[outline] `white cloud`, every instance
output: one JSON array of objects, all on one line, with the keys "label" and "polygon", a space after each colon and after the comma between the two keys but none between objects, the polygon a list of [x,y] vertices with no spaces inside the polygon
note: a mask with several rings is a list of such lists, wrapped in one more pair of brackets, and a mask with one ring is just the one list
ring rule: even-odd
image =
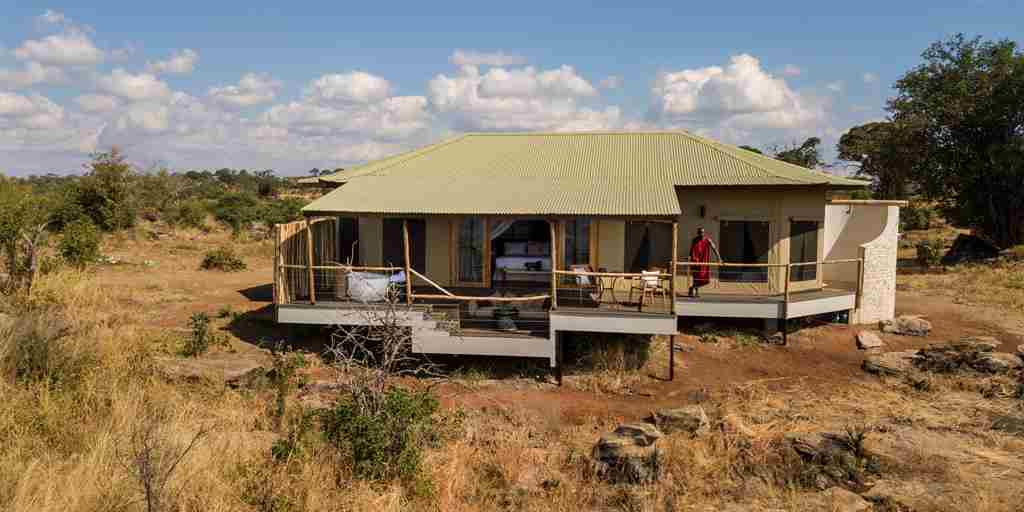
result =
[{"label": "white cloud", "polygon": [[55,84],[65,82],[67,78],[63,70],[58,67],[46,66],[33,61],[27,62],[22,70],[0,69],[0,86],[4,86],[12,88],[19,88],[31,86],[37,84]]},{"label": "white cloud", "polygon": [[863,82],[867,84],[873,84],[878,82],[879,78],[877,74],[870,72],[865,72],[862,76]]},{"label": "white cloud", "polygon": [[134,101],[140,101],[164,98],[170,94],[170,90],[166,83],[159,80],[156,76],[147,73],[131,74],[121,68],[116,68],[108,75],[100,76],[97,80],[97,86],[101,90],[122,98]]},{"label": "white cloud", "polygon": [[758,59],[748,54],[733,56],[726,67],[714,66],[661,73],[652,87],[652,106],[650,118],[661,127],[690,129],[708,136],[739,143],[751,143],[770,142],[781,137],[803,136],[825,128],[830,120],[824,99],[796,92],[783,79],[771,75],[762,68]]},{"label": "white cloud", "polygon": [[64,109],[47,98],[40,95],[25,96],[12,93],[6,93],[0,92],[0,129],[20,128],[25,129],[39,130],[52,129],[58,127],[64,117]]},{"label": "white cloud", "polygon": [[316,101],[326,104],[369,103],[381,101],[389,96],[392,88],[389,81],[375,75],[360,71],[354,71],[349,73],[324,75],[310,84],[307,94]]},{"label": "white cloud", "polygon": [[97,113],[108,112],[114,110],[120,106],[120,101],[116,98],[111,96],[94,94],[84,94],[73,99],[82,111],[90,113]]},{"label": "white cloud", "polygon": [[827,83],[825,87],[829,90],[836,93],[842,92],[844,88],[844,83],[841,81],[835,81]]},{"label": "white cloud", "polygon": [[279,81],[275,80],[268,75],[249,73],[242,77],[237,85],[213,87],[208,91],[208,96],[217,104],[228,109],[241,109],[273,101],[281,85]]},{"label": "white cloud", "polygon": [[145,68],[147,72],[155,74],[161,74],[165,73],[172,74],[186,74],[192,72],[196,63],[199,59],[198,53],[191,49],[185,49],[174,53],[167,60],[160,60],[153,62],[147,61]]},{"label": "white cloud", "polygon": [[54,11],[48,8],[44,13],[37,18],[38,22],[49,24],[55,24],[60,25],[64,24],[68,21],[64,14],[59,12]]},{"label": "white cloud", "polygon": [[492,68],[483,76],[475,66],[462,66],[454,76],[438,75],[427,84],[433,109],[453,116],[458,130],[538,130],[607,129],[620,124],[621,112],[616,108],[595,109],[581,106],[579,100],[595,96],[597,90],[569,66],[547,71],[538,71],[531,67],[514,69]]},{"label": "white cloud", "polygon": [[623,85],[624,79],[621,75],[611,75],[599,81],[598,86],[603,89],[618,89]]},{"label": "white cloud", "polygon": [[31,60],[46,64],[64,66],[76,66],[95,65],[103,60],[103,54],[84,33],[73,32],[51,35],[39,40],[27,40],[21,46],[14,50],[14,55],[21,60]]},{"label": "white cloud", "polygon": [[526,58],[521,56],[502,52],[482,52],[461,50],[457,49],[453,53],[449,58],[449,62],[454,65],[459,67],[464,66],[513,66],[525,64],[527,62]]},{"label": "white cloud", "polygon": [[799,76],[804,72],[801,68],[793,64],[787,64],[782,71],[783,75],[793,77]]}]

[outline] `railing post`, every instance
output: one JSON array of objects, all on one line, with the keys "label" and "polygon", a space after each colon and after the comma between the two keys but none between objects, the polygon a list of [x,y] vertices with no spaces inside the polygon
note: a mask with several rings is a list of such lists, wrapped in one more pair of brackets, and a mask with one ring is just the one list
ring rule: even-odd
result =
[{"label": "railing post", "polygon": [[670,311],[674,316],[676,313],[676,300],[675,302],[676,293],[677,263],[678,257],[677,253],[678,249],[678,221],[674,221],[672,224],[672,260],[670,266],[670,298],[671,302],[670,307]]},{"label": "railing post", "polygon": [[280,289],[281,285],[280,273],[283,269],[280,268],[281,241],[281,229],[279,224],[274,224],[274,235],[275,249],[273,267],[273,286],[272,290],[273,296],[273,303],[277,305],[281,304]]},{"label": "railing post", "polygon": [[857,275],[857,285],[855,297],[855,309],[859,311],[861,307],[864,270],[864,262],[865,250],[860,247],[859,256],[860,256],[857,261],[858,266]]},{"label": "railing post", "polygon": [[551,243],[552,272],[551,287],[551,305],[550,309],[553,310],[557,308],[557,288],[558,276],[557,272],[558,266],[558,252],[557,248],[558,244],[555,222],[554,220],[549,220]]},{"label": "railing post", "polygon": [[403,220],[402,229],[403,227],[404,264],[405,279],[405,284],[407,299],[407,304],[411,305],[413,301],[412,286],[412,278],[410,258],[410,247],[408,227],[408,220]]},{"label": "railing post", "polygon": [[313,266],[314,249],[313,248],[313,235],[312,226],[309,218],[306,218],[305,225],[307,244],[307,268],[309,291],[310,302],[313,306],[316,304],[315,281]]}]

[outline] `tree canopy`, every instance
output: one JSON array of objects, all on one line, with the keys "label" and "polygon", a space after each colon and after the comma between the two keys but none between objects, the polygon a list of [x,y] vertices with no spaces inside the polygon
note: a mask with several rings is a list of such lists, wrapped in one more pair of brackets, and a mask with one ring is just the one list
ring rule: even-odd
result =
[{"label": "tree canopy", "polygon": [[893,121],[918,132],[921,142],[921,153],[913,168],[913,174],[927,196],[937,201],[948,218],[961,225],[976,226],[1000,245],[1009,246],[1024,243],[1024,145],[1024,56],[1015,42],[1009,40],[985,41],[980,38],[969,39],[960,34],[932,44],[922,55],[924,62],[904,75],[895,85],[898,95],[888,102]]},{"label": "tree canopy", "polygon": [[776,159],[807,168],[814,169],[820,166],[824,163],[821,156],[819,147],[821,143],[821,139],[817,137],[809,137],[802,143],[798,145],[794,144],[789,146],[775,148],[773,152]]},{"label": "tree canopy", "polygon": [[875,198],[890,199],[905,198],[909,191],[914,166],[921,157],[922,150],[920,132],[904,124],[890,121],[868,123],[852,128],[840,138],[837,147],[839,159],[860,163],[857,176],[872,178],[874,185]]}]

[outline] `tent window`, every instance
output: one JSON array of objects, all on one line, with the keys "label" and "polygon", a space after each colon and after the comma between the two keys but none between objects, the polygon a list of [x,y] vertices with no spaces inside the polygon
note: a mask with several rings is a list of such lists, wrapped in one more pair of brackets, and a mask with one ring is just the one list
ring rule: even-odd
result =
[{"label": "tent window", "polygon": [[568,269],[573,265],[589,265],[591,262],[590,247],[590,233],[591,223],[590,219],[575,219],[564,222],[564,266],[563,268]]},{"label": "tent window", "polygon": [[485,242],[485,223],[483,219],[475,217],[462,218],[458,225],[458,281],[466,283],[480,283],[484,282]]},{"label": "tent window", "polygon": [[[770,240],[770,223],[762,221],[721,221],[720,228],[720,240],[719,247],[723,261],[727,263],[752,263],[765,264],[769,262]],[[722,267],[719,272],[719,279],[723,282],[748,283],[764,283],[768,281],[768,267]]]},{"label": "tent window", "polygon": [[[818,221],[792,221],[790,225],[790,263],[799,263],[814,262],[818,260]],[[808,281],[817,279],[817,265],[803,265],[791,268],[790,280],[795,281]]]}]

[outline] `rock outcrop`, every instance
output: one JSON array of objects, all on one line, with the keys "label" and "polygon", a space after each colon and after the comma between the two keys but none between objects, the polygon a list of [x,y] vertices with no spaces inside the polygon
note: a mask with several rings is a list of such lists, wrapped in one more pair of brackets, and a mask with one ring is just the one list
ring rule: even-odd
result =
[{"label": "rock outcrop", "polygon": [[932,324],[927,320],[920,316],[914,315],[902,315],[892,320],[885,320],[880,323],[880,330],[885,333],[910,336],[927,336],[932,329]]},{"label": "rock outcrop", "polygon": [[662,433],[671,434],[679,432],[684,432],[691,435],[696,435],[707,432],[709,425],[709,421],[704,409],[699,404],[677,408],[654,411],[648,421],[654,424]]},{"label": "rock outcrop", "polygon": [[879,349],[884,346],[884,343],[880,337],[875,333],[871,331],[860,331],[856,336],[857,347],[861,350],[868,350]]},{"label": "rock outcrop", "polygon": [[661,453],[655,443],[664,435],[651,423],[630,423],[621,425],[612,432],[602,436],[593,449],[592,456],[598,476],[613,483],[648,483],[656,481],[660,476]]}]

